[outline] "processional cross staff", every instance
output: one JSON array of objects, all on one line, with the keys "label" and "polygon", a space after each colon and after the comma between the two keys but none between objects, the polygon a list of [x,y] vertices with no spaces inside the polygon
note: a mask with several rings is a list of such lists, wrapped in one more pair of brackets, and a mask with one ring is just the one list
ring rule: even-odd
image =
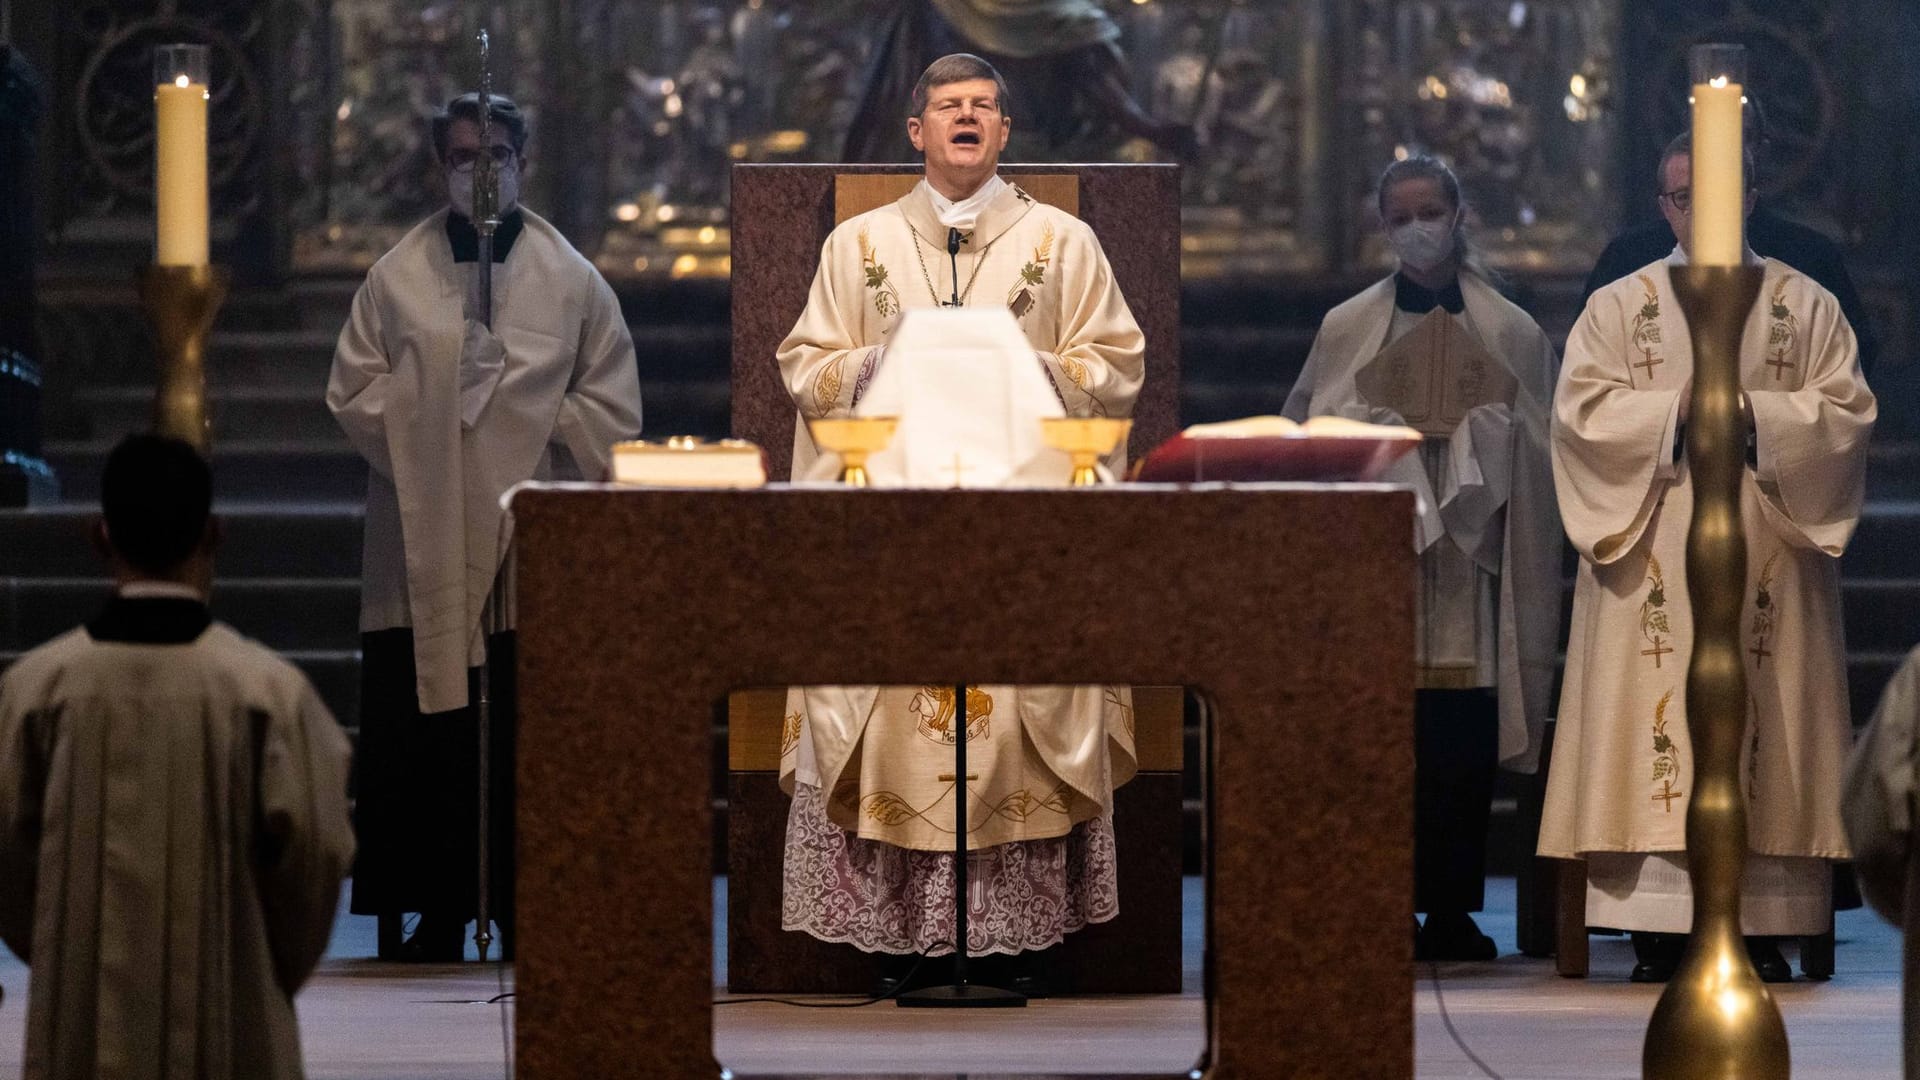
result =
[{"label": "processional cross staff", "polygon": [[[491,735],[490,654],[488,637],[499,615],[498,595],[499,579],[497,575],[493,588],[489,590],[480,615],[481,659],[477,679],[476,709],[477,745],[477,877],[475,942],[480,962],[486,962],[492,938],[490,931],[490,747]],[[494,312],[493,275],[495,233],[499,224],[499,181],[492,153],[490,39],[484,27],[477,35],[480,58],[479,152],[473,169],[473,224],[478,236],[477,297],[475,315],[480,324],[491,332]]]}]

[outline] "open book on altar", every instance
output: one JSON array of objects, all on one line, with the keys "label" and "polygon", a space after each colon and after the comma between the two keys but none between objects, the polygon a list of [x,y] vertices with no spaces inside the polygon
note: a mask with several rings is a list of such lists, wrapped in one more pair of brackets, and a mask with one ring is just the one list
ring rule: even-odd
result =
[{"label": "open book on altar", "polygon": [[1143,482],[1187,482],[1366,481],[1376,478],[1388,465],[1421,443],[1422,433],[1409,427],[1378,425],[1332,416],[1317,416],[1300,423],[1281,416],[1260,416],[1235,421],[1191,426],[1147,455],[1136,465],[1131,478]]}]

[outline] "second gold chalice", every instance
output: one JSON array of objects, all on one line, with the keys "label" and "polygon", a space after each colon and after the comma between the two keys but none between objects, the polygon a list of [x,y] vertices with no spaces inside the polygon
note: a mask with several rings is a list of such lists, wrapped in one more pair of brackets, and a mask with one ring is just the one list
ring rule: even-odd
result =
[{"label": "second gold chalice", "polygon": [[1072,462],[1071,486],[1090,486],[1100,483],[1096,468],[1097,462],[1127,438],[1132,423],[1131,419],[1099,417],[1045,418],[1042,422],[1046,445],[1070,455]]},{"label": "second gold chalice", "polygon": [[870,482],[866,464],[870,456],[886,448],[895,434],[900,420],[896,417],[844,417],[810,419],[807,425],[815,444],[822,449],[839,455],[842,463],[840,482],[853,487],[868,487]]}]

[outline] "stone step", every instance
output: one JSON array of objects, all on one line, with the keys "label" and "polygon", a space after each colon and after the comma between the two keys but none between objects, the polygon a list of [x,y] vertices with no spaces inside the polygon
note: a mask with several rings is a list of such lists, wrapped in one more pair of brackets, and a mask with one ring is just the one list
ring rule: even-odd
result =
[{"label": "stone step", "polygon": [[[357,731],[360,651],[356,648],[351,650],[294,650],[283,652],[282,656],[301,670],[313,684],[325,704],[351,736]],[[21,650],[0,650],[0,671],[4,671],[19,657]]]},{"label": "stone step", "polygon": [[[363,521],[361,506],[356,502],[300,506],[279,503],[269,507],[236,503],[216,504],[224,526],[223,542],[217,558],[217,572],[222,584],[257,578],[356,579],[360,573]],[[93,506],[72,505],[46,509],[0,509],[0,578],[94,578],[104,575],[102,566],[89,541],[89,529],[97,511]]]},{"label": "stone step", "polygon": [[[217,581],[212,598],[213,613],[241,632],[278,651],[301,650],[349,651],[358,648],[360,587],[356,578],[234,578]],[[110,583],[102,578],[0,578],[0,650],[23,650],[41,644],[94,616],[110,592]]]},{"label": "stone step", "polygon": [[[216,443],[260,438],[269,435],[281,439],[336,443],[344,437],[324,401],[324,389],[301,384],[244,386],[217,382],[208,388],[208,407]],[[76,405],[88,414],[94,439],[111,442],[131,433],[151,430],[154,387],[121,385],[86,388],[73,395]]]},{"label": "stone step", "polygon": [[[252,503],[287,501],[302,503],[360,502],[365,498],[367,466],[341,435],[329,440],[269,439],[216,441],[213,456],[214,479],[219,499]],[[60,478],[65,503],[94,504],[98,499],[99,475],[114,442],[107,440],[49,442],[45,447],[48,460]]]}]

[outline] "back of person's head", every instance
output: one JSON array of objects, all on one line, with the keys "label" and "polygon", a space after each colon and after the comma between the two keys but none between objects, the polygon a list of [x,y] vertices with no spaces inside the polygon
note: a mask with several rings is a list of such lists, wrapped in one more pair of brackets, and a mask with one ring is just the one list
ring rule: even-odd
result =
[{"label": "back of person's head", "polygon": [[[437,156],[444,161],[448,151],[450,130],[455,121],[464,120],[479,126],[482,120],[479,92],[469,92],[453,99],[431,119],[431,135]],[[504,95],[494,94],[489,97],[491,122],[504,128],[515,154],[524,154],[528,139],[528,125],[524,114],[514,101]]]},{"label": "back of person's head", "polygon": [[926,111],[932,92],[936,87],[977,80],[987,80],[995,83],[997,108],[1002,116],[1011,116],[1009,88],[1001,74],[985,59],[970,53],[953,53],[936,59],[925,70],[914,87],[912,95],[910,116],[922,116]]},{"label": "back of person's head", "polygon": [[110,452],[101,479],[102,512],[108,543],[116,555],[137,571],[158,576],[170,575],[196,553],[206,535],[211,512],[212,478],[208,463],[192,445],[174,437],[138,433],[125,438]]}]

